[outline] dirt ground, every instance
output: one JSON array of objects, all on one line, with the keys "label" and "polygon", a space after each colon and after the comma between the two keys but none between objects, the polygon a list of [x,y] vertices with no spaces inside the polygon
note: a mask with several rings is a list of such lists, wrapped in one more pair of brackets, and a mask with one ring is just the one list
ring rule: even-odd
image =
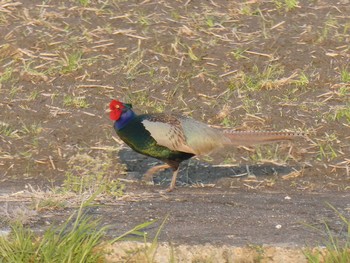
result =
[{"label": "dirt ground", "polygon": [[[3,212],[0,228],[5,229],[19,210],[27,210],[25,223],[38,230],[66,218],[77,207],[66,199],[63,208],[49,202],[44,209],[34,205],[46,198],[42,193],[52,196],[52,191],[70,178],[99,175],[98,180],[120,180],[125,186],[122,197],[98,197],[98,206],[88,209],[90,213],[112,226],[108,236],[113,237],[147,220],[169,218],[160,237],[161,241],[178,244],[253,245],[305,246],[324,245],[327,239],[325,224],[340,239],[346,238],[346,230],[339,217],[329,204],[348,218],[350,214],[350,66],[350,8],[349,1],[252,1],[120,1],[114,0],[98,1],[18,1],[0,0],[0,200]],[[107,112],[109,102],[113,97],[132,103],[137,112],[169,112],[186,115],[212,125],[240,130],[276,130],[303,131],[308,135],[293,142],[250,148],[226,149],[182,164],[176,192],[167,194],[160,193],[169,185],[170,171],[161,172],[155,179],[155,186],[143,185],[140,181],[142,174],[158,161],[134,153],[122,144],[115,134]],[[159,225],[149,230],[153,234]],[[109,183],[96,181],[96,185]]]}]

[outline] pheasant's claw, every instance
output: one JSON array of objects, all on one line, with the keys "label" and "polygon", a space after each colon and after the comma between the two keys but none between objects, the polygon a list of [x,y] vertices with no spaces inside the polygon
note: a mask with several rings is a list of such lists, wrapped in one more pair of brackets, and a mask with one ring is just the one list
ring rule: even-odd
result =
[{"label": "pheasant's claw", "polygon": [[147,185],[154,185],[153,177],[153,173],[154,174],[159,171],[162,170],[166,169],[170,167],[168,164],[163,164],[161,165],[155,166],[151,168],[146,172],[142,178],[142,181]]},{"label": "pheasant's claw", "polygon": [[147,172],[147,173],[143,175],[142,180],[144,182],[153,182],[153,174],[151,174]]},{"label": "pheasant's claw", "polygon": [[153,187],[154,183],[153,178],[153,173],[150,173],[148,170],[148,173],[147,171],[145,175],[144,173],[144,175],[141,180],[142,180],[142,183],[146,185],[152,185]]},{"label": "pheasant's claw", "polygon": [[146,185],[149,185],[154,186],[153,176],[151,179],[147,178],[145,178],[145,175],[142,179],[142,183]]},{"label": "pheasant's claw", "polygon": [[173,191],[176,187],[171,187],[171,186],[165,190],[167,191],[165,192],[169,193]]}]

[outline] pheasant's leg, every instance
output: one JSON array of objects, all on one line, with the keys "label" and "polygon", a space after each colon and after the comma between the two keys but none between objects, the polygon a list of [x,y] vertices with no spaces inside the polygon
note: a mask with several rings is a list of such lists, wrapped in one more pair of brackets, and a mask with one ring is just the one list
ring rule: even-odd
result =
[{"label": "pheasant's leg", "polygon": [[177,168],[173,173],[173,174],[170,186],[167,190],[167,192],[170,192],[174,190],[176,185],[177,173],[178,175],[179,168]]},{"label": "pheasant's leg", "polygon": [[247,175],[248,178],[251,178],[256,179],[256,177],[250,170],[248,165],[246,165]]},{"label": "pheasant's leg", "polygon": [[160,170],[162,170],[172,167],[167,164],[163,164],[161,165],[155,166],[151,168],[146,172],[142,178],[143,181],[149,182],[153,182],[153,174]]}]

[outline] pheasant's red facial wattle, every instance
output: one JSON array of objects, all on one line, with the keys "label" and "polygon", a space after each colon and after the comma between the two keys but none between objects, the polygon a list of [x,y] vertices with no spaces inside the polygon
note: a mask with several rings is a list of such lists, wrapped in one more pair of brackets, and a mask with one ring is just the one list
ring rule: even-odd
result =
[{"label": "pheasant's red facial wattle", "polygon": [[123,108],[125,108],[125,106],[120,101],[112,100],[109,106],[111,111],[110,114],[110,119],[115,121],[119,120],[120,117],[122,113]]}]

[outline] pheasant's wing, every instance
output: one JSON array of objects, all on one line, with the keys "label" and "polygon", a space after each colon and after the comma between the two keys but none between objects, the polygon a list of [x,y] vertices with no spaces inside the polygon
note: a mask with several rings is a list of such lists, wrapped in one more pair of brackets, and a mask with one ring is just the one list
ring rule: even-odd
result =
[{"label": "pheasant's wing", "polygon": [[172,150],[196,154],[196,155],[205,154],[211,152],[212,150],[221,146],[228,140],[221,132],[209,127],[202,123],[186,117],[178,117],[170,115],[158,114],[148,115],[142,121],[142,123],[146,129],[150,132],[151,136],[156,140],[158,144],[166,147]]},{"label": "pheasant's wing", "polygon": [[185,117],[180,117],[181,125],[183,129],[186,139],[187,144],[193,149],[195,150],[197,155],[203,154],[207,154],[218,148],[220,148],[225,145],[230,144],[230,140],[225,136],[223,135],[221,131],[210,127],[204,123]]},{"label": "pheasant's wing", "polygon": [[177,117],[171,115],[159,114],[153,114],[151,115],[144,115],[142,122],[145,128],[150,134],[157,143],[174,151],[178,151],[196,154],[195,149],[191,148],[186,142],[186,138],[183,130],[181,126],[181,123]]}]

